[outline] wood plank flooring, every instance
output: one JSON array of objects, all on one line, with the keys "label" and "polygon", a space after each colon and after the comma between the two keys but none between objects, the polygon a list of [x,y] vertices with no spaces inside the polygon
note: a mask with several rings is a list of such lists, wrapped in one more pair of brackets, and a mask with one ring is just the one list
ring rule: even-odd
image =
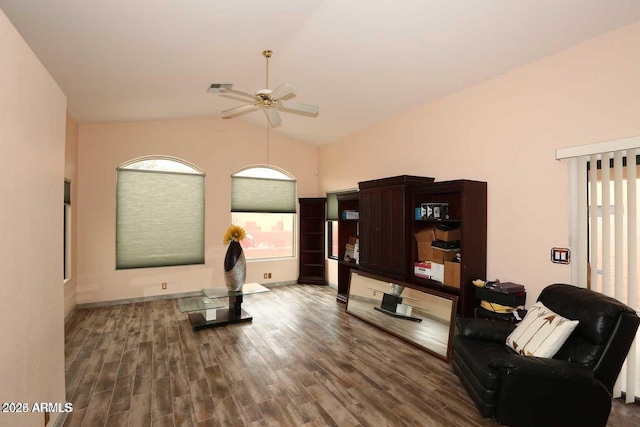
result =
[{"label": "wood plank flooring", "polygon": [[[335,302],[335,290],[328,287],[291,285],[272,288],[271,292],[246,297],[243,305],[254,317],[253,322],[193,332],[185,314],[180,313],[176,300],[165,300],[83,310],[79,310],[67,324],[65,334],[67,399],[75,405],[64,425],[68,427],[121,426],[252,426],[498,426],[481,417],[448,364],[344,312],[344,305]],[[608,427],[640,425],[640,407],[615,402]]]}]

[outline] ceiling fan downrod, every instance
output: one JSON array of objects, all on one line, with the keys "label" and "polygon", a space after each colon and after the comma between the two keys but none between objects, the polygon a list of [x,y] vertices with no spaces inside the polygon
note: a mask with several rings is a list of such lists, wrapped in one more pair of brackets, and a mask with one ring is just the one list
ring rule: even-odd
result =
[{"label": "ceiling fan downrod", "polygon": [[270,50],[265,50],[261,53],[266,59],[266,81],[265,88],[268,89],[269,87],[269,59],[272,55],[274,53]]}]

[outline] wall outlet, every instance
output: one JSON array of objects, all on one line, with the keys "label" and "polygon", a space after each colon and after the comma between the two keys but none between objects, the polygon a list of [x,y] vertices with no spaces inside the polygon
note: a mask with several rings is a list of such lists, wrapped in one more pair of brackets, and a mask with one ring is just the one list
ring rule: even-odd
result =
[{"label": "wall outlet", "polygon": [[268,279],[271,279],[272,278],[272,274],[270,273],[268,273]]},{"label": "wall outlet", "polygon": [[263,278],[266,279],[268,278],[268,273],[264,273]]},{"label": "wall outlet", "polygon": [[168,283],[164,282],[162,284],[162,289],[165,290],[167,289],[167,284]]}]

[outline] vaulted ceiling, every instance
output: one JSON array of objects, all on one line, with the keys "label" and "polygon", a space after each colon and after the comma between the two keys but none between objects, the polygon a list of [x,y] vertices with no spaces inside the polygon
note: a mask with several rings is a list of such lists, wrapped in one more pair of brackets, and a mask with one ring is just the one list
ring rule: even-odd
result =
[{"label": "vaulted ceiling", "polygon": [[[234,89],[252,93],[265,87],[265,60],[260,53],[267,48],[274,52],[270,65],[270,89],[286,81],[299,89],[291,101],[320,106],[318,117],[281,113],[283,124],[273,130],[317,145],[328,143],[413,108],[524,65],[640,19],[640,0],[373,0],[226,0],[0,0],[0,6],[68,97],[69,112],[79,123],[198,117],[219,117],[221,111],[244,104],[243,98],[206,92],[210,83],[232,83]],[[257,111],[231,118],[266,127],[265,115]]]}]

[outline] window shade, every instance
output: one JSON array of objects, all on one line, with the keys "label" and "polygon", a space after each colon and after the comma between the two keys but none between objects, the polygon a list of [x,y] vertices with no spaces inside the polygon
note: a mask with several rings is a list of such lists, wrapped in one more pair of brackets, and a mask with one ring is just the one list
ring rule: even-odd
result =
[{"label": "window shade", "polygon": [[338,205],[337,200],[337,193],[326,193],[327,213],[327,221],[335,221],[339,219]]},{"label": "window shade", "polygon": [[296,200],[295,181],[258,178],[240,177],[233,176],[232,179],[232,189],[231,212],[283,213],[296,213]]},{"label": "window shade", "polygon": [[117,175],[117,207],[116,268],[120,269],[195,264],[204,264],[204,175],[119,169]]}]

